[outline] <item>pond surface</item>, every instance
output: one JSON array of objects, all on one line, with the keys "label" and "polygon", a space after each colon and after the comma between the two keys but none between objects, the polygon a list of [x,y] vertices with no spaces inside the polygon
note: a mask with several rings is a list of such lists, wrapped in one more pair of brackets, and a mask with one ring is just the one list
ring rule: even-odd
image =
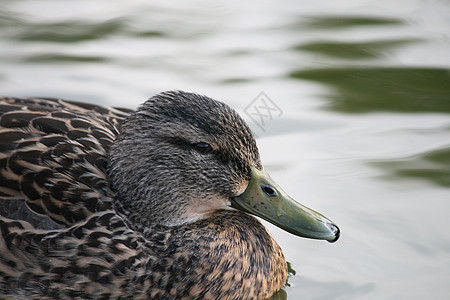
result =
[{"label": "pond surface", "polygon": [[[289,278],[290,286],[285,288],[288,299],[450,299],[450,294],[450,45],[450,2],[409,0],[331,1],[177,1],[155,4],[143,0],[117,1],[99,0],[83,1],[1,0],[0,5],[0,93],[12,96],[51,96],[132,108],[158,92],[171,89],[180,89],[202,93],[225,102],[239,111],[254,129],[266,168],[283,188],[300,202],[322,213],[337,223],[342,231],[341,239],[335,244],[298,238],[268,224],[296,273]],[[262,116],[254,112],[262,100],[272,108]]]}]

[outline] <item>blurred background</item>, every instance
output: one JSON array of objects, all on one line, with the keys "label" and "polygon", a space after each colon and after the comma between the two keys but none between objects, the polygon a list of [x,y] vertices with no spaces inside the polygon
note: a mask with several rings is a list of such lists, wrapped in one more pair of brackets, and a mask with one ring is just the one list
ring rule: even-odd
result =
[{"label": "blurred background", "polygon": [[179,89],[201,93],[225,102],[239,111],[255,131],[266,169],[286,191],[300,202],[322,213],[337,223],[342,231],[341,239],[335,244],[295,237],[266,223],[279,242],[296,274],[291,276],[285,290],[289,299],[450,299],[450,92],[450,1],[416,0],[266,1],[119,1],[97,0],[84,1],[0,0],[0,93],[9,96],[48,96],[130,108],[134,108],[151,96],[164,90]]}]

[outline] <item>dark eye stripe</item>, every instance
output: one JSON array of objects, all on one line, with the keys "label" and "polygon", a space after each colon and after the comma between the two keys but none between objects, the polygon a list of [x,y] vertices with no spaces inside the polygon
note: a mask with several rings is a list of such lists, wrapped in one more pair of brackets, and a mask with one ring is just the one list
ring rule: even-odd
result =
[{"label": "dark eye stripe", "polygon": [[201,142],[197,142],[199,143],[194,144],[194,148],[199,152],[202,153],[207,153],[211,151],[212,149],[211,145],[207,144],[209,143]]}]

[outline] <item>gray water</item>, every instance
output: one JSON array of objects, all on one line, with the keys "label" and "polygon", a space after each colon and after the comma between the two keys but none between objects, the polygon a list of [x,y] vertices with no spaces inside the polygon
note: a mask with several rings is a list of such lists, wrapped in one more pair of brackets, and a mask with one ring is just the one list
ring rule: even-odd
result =
[{"label": "gray water", "polygon": [[[120,1],[98,0],[83,1],[1,0],[0,5],[0,93],[13,96],[51,96],[132,108],[158,92],[171,89],[194,91],[222,100],[239,111],[255,131],[265,166],[275,180],[292,196],[302,203],[321,212],[339,225],[342,231],[341,239],[335,244],[299,238],[267,224],[279,243],[296,274],[291,276],[285,290],[289,299],[450,299],[450,83],[450,2],[410,0],[316,1],[178,1],[153,3],[142,0]],[[254,111],[258,106],[263,118]]]}]

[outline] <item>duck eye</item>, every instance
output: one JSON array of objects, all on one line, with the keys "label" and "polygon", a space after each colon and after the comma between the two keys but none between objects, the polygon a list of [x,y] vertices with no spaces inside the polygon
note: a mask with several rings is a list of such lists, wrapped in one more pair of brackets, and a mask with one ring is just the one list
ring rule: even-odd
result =
[{"label": "duck eye", "polygon": [[203,153],[207,153],[211,151],[212,149],[211,145],[207,143],[203,142],[199,142],[199,143],[194,144],[194,147],[198,152]]}]

